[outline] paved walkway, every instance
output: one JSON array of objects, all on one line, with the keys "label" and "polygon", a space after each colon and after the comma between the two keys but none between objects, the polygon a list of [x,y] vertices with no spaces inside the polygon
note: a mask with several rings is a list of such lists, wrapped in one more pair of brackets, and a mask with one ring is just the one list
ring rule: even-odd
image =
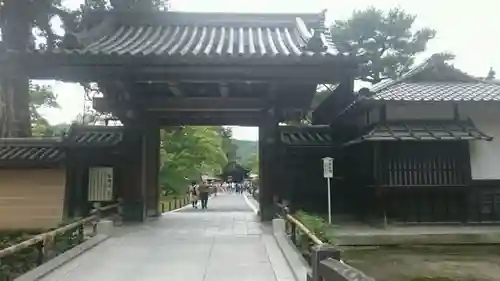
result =
[{"label": "paved walkway", "polygon": [[180,281],[293,281],[293,277],[268,227],[260,223],[257,216],[247,204],[242,195],[220,194],[208,201],[208,210],[193,209],[189,207],[176,212],[164,214],[160,219],[137,226],[123,228],[119,234],[109,239],[93,249],[58,269],[41,280],[48,281],[62,280],[67,281],[99,280],[106,281],[124,281],[133,280],[150,281],[157,280]]}]

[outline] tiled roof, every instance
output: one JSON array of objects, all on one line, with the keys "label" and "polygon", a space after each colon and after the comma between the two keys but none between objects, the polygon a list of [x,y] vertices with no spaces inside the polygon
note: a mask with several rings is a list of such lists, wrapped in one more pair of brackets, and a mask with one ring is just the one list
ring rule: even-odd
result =
[{"label": "tiled roof", "polygon": [[11,138],[13,139],[0,139],[0,162],[48,163],[57,163],[61,161],[65,158],[65,152],[61,145],[61,140],[58,138],[43,139],[31,138],[21,138],[17,139]]},{"label": "tiled roof", "polygon": [[485,134],[475,127],[472,121],[449,121],[427,120],[409,120],[407,121],[397,121],[377,124],[373,126],[364,134],[360,137],[347,143],[350,144],[365,141],[442,141],[465,140],[485,140],[489,141],[493,138]]},{"label": "tiled roof", "polygon": [[372,95],[367,98],[373,100],[392,101],[496,101],[500,100],[500,84],[473,77],[441,61],[437,61],[432,58],[395,80],[384,81],[373,86],[371,90]]},{"label": "tiled roof", "polygon": [[66,156],[66,149],[69,147],[81,146],[90,147],[111,147],[119,144],[123,139],[123,127],[92,126],[72,125],[67,135],[62,138],[12,138],[0,139],[0,163],[5,166],[8,166],[15,163],[30,164],[36,165],[41,164],[57,164],[64,160]]},{"label": "tiled roof", "polygon": [[407,83],[403,82],[390,86],[378,92],[371,98],[375,100],[383,100],[387,101],[391,100],[406,101],[500,101],[500,85],[485,82],[479,83],[449,82],[427,82]]},{"label": "tiled roof", "polygon": [[318,57],[333,56],[337,54],[325,25],[323,14],[240,14],[218,13],[161,12],[136,14],[136,12],[106,12],[101,14],[101,23],[82,34],[76,36],[81,45],[70,51],[81,54],[162,57],[175,61],[187,62],[194,58],[220,63],[229,58],[240,59],[263,59],[270,63],[269,58],[284,59],[296,62],[299,57]]},{"label": "tiled roof", "polygon": [[123,127],[101,126],[85,126],[73,124],[67,135],[66,140],[69,145],[80,146],[114,146],[120,143],[123,139]]},{"label": "tiled roof", "polygon": [[330,129],[328,126],[317,126],[299,127],[285,126],[280,128],[280,138],[283,144],[290,146],[332,146],[332,139]]}]

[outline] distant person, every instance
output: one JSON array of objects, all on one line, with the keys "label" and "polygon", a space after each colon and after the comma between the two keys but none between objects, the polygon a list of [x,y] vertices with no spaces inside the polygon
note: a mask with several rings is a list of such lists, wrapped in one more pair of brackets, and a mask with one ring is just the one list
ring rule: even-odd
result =
[{"label": "distant person", "polygon": [[201,201],[202,210],[203,209],[207,209],[207,206],[210,189],[210,185],[206,182],[208,181],[202,181],[200,185],[198,187],[199,197]]},{"label": "distant person", "polygon": [[213,191],[212,191],[215,197],[216,196],[217,196],[219,185],[218,183],[213,183],[215,184],[212,184]]},{"label": "distant person", "polygon": [[196,180],[191,183],[190,191],[189,189],[190,196],[190,200],[193,208],[197,209],[198,207],[198,193]]}]

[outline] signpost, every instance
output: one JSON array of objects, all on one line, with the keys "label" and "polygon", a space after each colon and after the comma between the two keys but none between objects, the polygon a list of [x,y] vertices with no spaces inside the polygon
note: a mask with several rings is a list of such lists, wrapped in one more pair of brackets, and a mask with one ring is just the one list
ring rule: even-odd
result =
[{"label": "signpost", "polygon": [[328,221],[330,225],[332,222],[331,213],[332,215],[331,204],[331,178],[333,178],[333,161],[334,159],[330,157],[324,157],[323,159],[322,157],[323,165],[323,170],[324,176],[327,180],[328,192]]}]

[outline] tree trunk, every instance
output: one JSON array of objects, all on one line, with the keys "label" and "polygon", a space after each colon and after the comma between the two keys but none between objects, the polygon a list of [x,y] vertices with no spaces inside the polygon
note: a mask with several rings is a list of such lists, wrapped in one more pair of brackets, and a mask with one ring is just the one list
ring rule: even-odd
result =
[{"label": "tree trunk", "polygon": [[[14,61],[14,65],[10,65],[8,75],[2,77],[2,84],[0,96],[0,137],[24,137],[31,136],[31,125],[29,105],[29,79],[22,71],[23,67]],[[6,0],[2,9],[2,27],[3,42],[5,49],[9,52],[14,52],[16,58],[21,54],[27,51],[31,37],[31,25],[29,17],[29,5],[27,0]]]}]

